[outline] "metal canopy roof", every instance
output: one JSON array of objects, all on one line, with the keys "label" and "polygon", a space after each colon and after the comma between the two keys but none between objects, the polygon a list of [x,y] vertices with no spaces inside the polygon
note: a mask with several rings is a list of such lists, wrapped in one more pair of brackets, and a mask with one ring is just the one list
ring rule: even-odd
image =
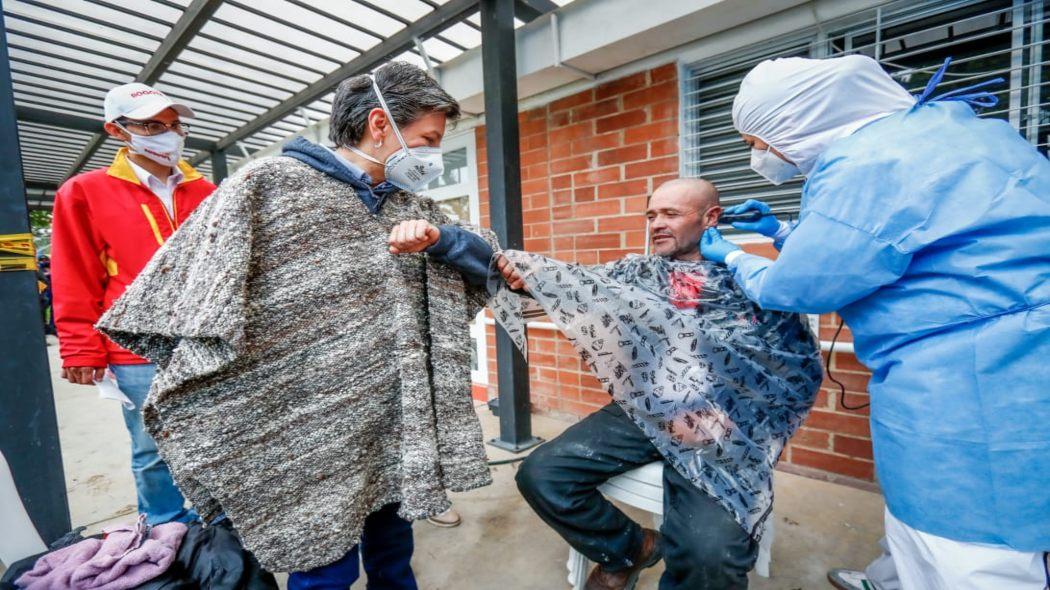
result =
[{"label": "metal canopy roof", "polygon": [[[268,146],[329,115],[333,88],[346,77],[370,70],[393,58],[423,66],[440,64],[481,43],[477,0],[150,0],[2,0],[23,162],[30,205],[48,207],[55,188],[74,173],[108,165],[121,145],[102,132],[102,105],[106,90],[125,82],[142,81],[188,104],[196,111],[185,157],[206,174],[211,174],[211,154],[221,149],[233,164],[256,149]],[[570,0],[516,0],[516,14],[526,22]]]}]

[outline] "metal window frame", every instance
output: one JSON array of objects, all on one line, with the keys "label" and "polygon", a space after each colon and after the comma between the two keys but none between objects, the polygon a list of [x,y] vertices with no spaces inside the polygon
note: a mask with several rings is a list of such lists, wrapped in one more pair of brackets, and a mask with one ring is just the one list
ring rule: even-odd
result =
[{"label": "metal window frame", "polygon": [[[1047,147],[1037,140],[1040,129],[1045,133],[1047,126],[1039,123],[1037,115],[1050,105],[1050,82],[1041,79],[1041,71],[1050,61],[1043,59],[1043,26],[1050,21],[1042,2],[1031,0],[1013,0],[1011,7],[989,5],[989,9],[964,16],[959,22],[976,21],[990,16],[1011,15],[1005,25],[948,38],[913,50],[908,48],[888,57],[882,54],[882,47],[911,38],[951,28],[956,22],[937,22],[926,27],[898,32],[903,25],[981,6],[980,0],[925,0],[920,3],[895,0],[850,16],[788,34],[757,47],[695,62],[679,64],[680,82],[680,173],[684,176],[703,174],[728,177],[725,182],[718,182],[720,190],[731,195],[724,203],[734,204],[748,198],[772,199],[775,212],[794,214],[799,209],[801,181],[775,187],[749,172],[746,149],[732,150],[740,140],[730,133],[732,92],[727,92],[740,82],[733,72],[748,70],[760,61],[781,54],[793,44],[797,47],[809,40],[811,58],[875,50],[883,64],[936,52],[958,45],[1009,34],[1014,36],[1009,48],[998,47],[953,61],[953,65],[960,65],[1006,54],[1017,56],[1011,67],[997,67],[992,71],[946,78],[944,85],[957,86],[1004,74],[1010,75],[1010,87],[991,91],[1000,96],[1010,93],[1012,98],[1007,108],[986,110],[981,116],[1009,116],[1012,124],[1045,153]],[[875,40],[853,47],[832,50],[831,43],[846,37],[873,36]],[[940,64],[891,71],[894,76],[933,72]],[[704,78],[717,80],[710,86],[697,86]],[[887,31],[895,31],[891,36],[883,35]]]}]

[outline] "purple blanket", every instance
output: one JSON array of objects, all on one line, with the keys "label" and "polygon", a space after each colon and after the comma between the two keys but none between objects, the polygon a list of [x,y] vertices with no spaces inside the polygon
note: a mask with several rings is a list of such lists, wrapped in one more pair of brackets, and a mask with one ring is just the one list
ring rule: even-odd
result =
[{"label": "purple blanket", "polygon": [[16,586],[30,590],[126,590],[142,584],[165,572],[174,559],[188,527],[181,523],[166,523],[149,528],[141,522],[137,524],[122,525],[109,530],[103,539],[88,539],[42,556],[31,570],[22,575],[16,582]]}]

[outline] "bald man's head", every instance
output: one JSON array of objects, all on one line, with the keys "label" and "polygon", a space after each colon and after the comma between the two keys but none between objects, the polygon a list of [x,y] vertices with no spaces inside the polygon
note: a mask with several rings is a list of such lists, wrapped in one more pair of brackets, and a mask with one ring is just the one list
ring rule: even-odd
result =
[{"label": "bald man's head", "polygon": [[673,195],[677,195],[684,199],[695,208],[704,209],[719,205],[719,193],[714,184],[707,180],[700,178],[679,178],[664,182],[654,192],[651,199]]},{"label": "bald man's head", "polygon": [[722,212],[717,189],[710,181],[696,178],[681,178],[668,181],[658,187],[650,198],[646,214],[650,222],[650,236],[655,254],[678,260],[700,260],[699,238],[708,227],[715,227]]}]

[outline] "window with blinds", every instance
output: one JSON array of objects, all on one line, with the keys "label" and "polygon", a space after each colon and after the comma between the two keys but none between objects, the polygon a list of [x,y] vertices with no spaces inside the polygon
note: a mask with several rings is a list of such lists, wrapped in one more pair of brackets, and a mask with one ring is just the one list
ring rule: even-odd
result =
[{"label": "window with blinds", "polygon": [[753,197],[770,203],[778,214],[790,217],[798,213],[802,179],[774,187],[749,169],[750,153],[731,125],[731,105],[743,76],[756,64],[768,58],[791,56],[825,57],[861,53],[877,59],[889,73],[914,95],[920,92],[947,56],[954,58],[948,74],[938,87],[938,94],[1001,76],[1005,82],[991,90],[999,97],[999,105],[980,114],[1007,120],[1045,154],[1050,140],[1050,70],[1043,48],[1050,16],[1050,0],[919,1],[897,1],[781,39],[777,39],[751,51],[707,60],[688,66],[683,77],[682,156],[683,175],[701,176],[717,184],[727,207]]}]

